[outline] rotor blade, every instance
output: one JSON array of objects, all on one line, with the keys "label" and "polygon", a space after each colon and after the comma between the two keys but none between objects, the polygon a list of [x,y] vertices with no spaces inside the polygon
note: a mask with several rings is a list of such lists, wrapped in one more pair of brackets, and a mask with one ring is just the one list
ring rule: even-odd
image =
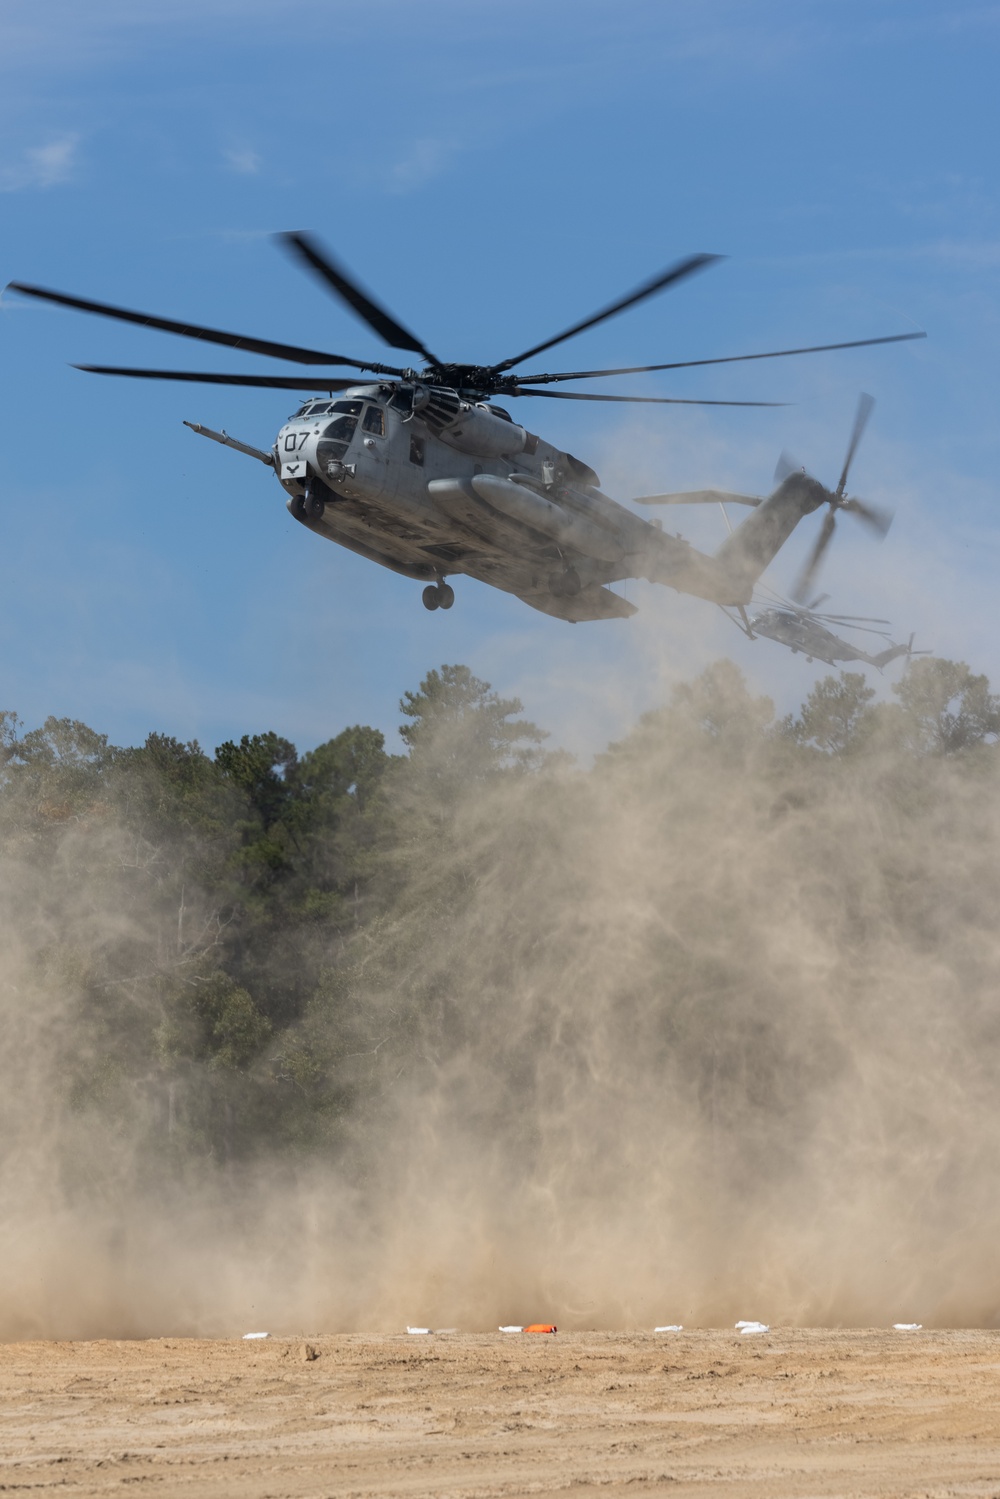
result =
[{"label": "rotor blade", "polygon": [[858,446],[875,404],[874,397],[863,392],[859,398],[857,410],[844,464],[836,491],[838,498],[842,498],[845,491],[848,474]]},{"label": "rotor blade", "polygon": [[814,576],[834,534],[836,524],[833,512],[828,510],[819,536],[796,585],[791,594],[792,599],[801,604],[808,595]]},{"label": "rotor blade", "polygon": [[676,398],[635,397],[604,394],[557,392],[532,389],[505,390],[504,395],[570,400],[647,404],[679,404],[693,406],[768,407],[784,406],[789,403],[749,401],[700,400]]},{"label": "rotor blade", "polygon": [[893,512],[852,497],[844,502],[840,508],[845,511],[854,514],[880,536],[884,538],[891,526],[893,518]]},{"label": "rotor blade", "polygon": [[[99,302],[79,298],[44,288],[13,281],[5,288],[26,296],[106,317],[198,340],[303,364],[325,364],[350,366],[360,369],[383,369],[377,366],[366,365],[347,357],[180,322]],[[395,370],[384,368],[384,372],[396,374]]]},{"label": "rotor blade", "polygon": [[779,456],[774,473],[774,485],[779,485],[792,474],[798,472],[803,472],[802,468],[788,452],[783,450]]},{"label": "rotor blade", "polygon": [[281,376],[247,375],[86,365],[74,365],[76,369],[99,374],[144,379],[155,379],[247,387],[329,392],[344,390],[359,385],[358,379],[333,378],[324,380],[295,376]]},{"label": "rotor blade", "polygon": [[815,617],[825,620],[842,623],[855,622],[869,624],[875,624],[888,625],[892,622],[886,619],[872,617],[854,616],[845,616],[824,613],[818,614]]},{"label": "rotor blade", "polygon": [[926,332],[911,333],[874,338],[737,356],[729,356],[635,367],[538,374],[518,377],[521,384],[545,383],[647,372],[680,369],[792,356],[916,340],[926,338]]},{"label": "rotor blade", "polygon": [[818,609],[821,604],[827,601],[830,596],[825,593],[820,595],[819,595],[813,600],[807,606],[810,611],[814,611]]},{"label": "rotor blade", "polygon": [[849,623],[843,622],[845,628],[862,633],[870,633],[886,640],[891,639],[885,630],[875,629],[867,626]]},{"label": "rotor blade", "polygon": [[301,260],[390,346],[419,354],[432,365],[440,363],[424,344],[365,293],[312,237],[302,232],[279,234],[279,241]]},{"label": "rotor blade", "polygon": [[638,303],[723,258],[713,254],[698,254],[686,258],[665,271],[655,276],[622,298],[553,337],[491,367],[490,374],[496,374],[508,370],[524,360],[567,340]]},{"label": "rotor blade", "polygon": [[695,504],[706,503],[734,503],[752,507],[758,506],[761,502],[760,498],[750,497],[729,492],[708,489],[696,491],[634,497],[633,503],[645,505]]}]

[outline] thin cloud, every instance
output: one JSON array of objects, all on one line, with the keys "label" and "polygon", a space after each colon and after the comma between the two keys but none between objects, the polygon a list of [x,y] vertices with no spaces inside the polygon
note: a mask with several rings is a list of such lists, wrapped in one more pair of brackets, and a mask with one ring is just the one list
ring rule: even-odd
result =
[{"label": "thin cloud", "polygon": [[260,172],[262,163],[259,154],[248,148],[230,148],[223,152],[224,159],[231,170],[240,175],[256,175]]},{"label": "thin cloud", "polygon": [[992,239],[961,240],[941,239],[917,244],[841,248],[788,255],[759,256],[746,262],[773,269],[811,265],[876,262],[890,263],[929,262],[940,265],[976,269],[991,269],[1000,263],[1000,240]]},{"label": "thin cloud", "polygon": [[454,146],[449,142],[430,137],[423,137],[414,140],[405,154],[390,170],[388,177],[389,190],[394,193],[403,194],[417,190],[431,180],[441,175],[447,168],[454,153]]},{"label": "thin cloud", "polygon": [[9,192],[33,189],[45,189],[65,184],[74,177],[78,164],[79,135],[69,132],[40,146],[25,149],[19,161],[0,167],[0,190]]}]

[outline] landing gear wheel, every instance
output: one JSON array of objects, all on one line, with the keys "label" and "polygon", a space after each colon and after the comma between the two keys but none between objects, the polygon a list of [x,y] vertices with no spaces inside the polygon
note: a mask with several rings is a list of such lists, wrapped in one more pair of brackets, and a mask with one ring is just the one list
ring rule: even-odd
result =
[{"label": "landing gear wheel", "polygon": [[455,594],[453,588],[443,581],[438,587],[438,603],[440,608],[447,610],[451,608],[455,601]]},{"label": "landing gear wheel", "polygon": [[437,610],[440,606],[439,588],[435,585],[429,585],[422,591],[422,601],[425,608],[430,611]]},{"label": "landing gear wheel", "polygon": [[325,511],[325,503],[320,485],[311,479],[307,484],[303,506],[306,516],[313,521],[322,521]]},{"label": "landing gear wheel", "polygon": [[287,503],[287,507],[292,515],[296,520],[301,521],[306,517],[304,497],[300,494],[296,494],[291,497]]}]

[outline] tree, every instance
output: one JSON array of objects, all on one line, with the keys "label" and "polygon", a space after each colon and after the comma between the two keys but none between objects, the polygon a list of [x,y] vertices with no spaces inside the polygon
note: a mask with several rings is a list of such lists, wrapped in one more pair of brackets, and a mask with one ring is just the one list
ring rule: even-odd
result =
[{"label": "tree", "polygon": [[216,749],[215,762],[223,773],[244,791],[266,827],[279,818],[292,793],[289,772],[294,770],[297,760],[296,748],[289,741],[270,731],[264,734],[244,735],[237,746],[230,740]]},{"label": "tree", "polygon": [[446,665],[427,674],[417,692],[406,691],[399,709],[409,721],[398,730],[410,752],[410,760],[422,768],[444,797],[460,785],[505,773],[523,772],[539,766],[541,755],[538,747],[547,735],[530,722],[514,717],[524,711],[518,698],[503,699],[464,665]]},{"label": "tree", "polygon": [[905,740],[919,753],[951,754],[1000,738],[1000,697],[990,692],[986,675],[975,675],[965,663],[931,657],[910,662],[903,677],[892,689],[899,701],[898,716]]},{"label": "tree", "polygon": [[855,749],[868,740],[875,723],[875,713],[870,705],[876,694],[868,685],[863,674],[841,671],[838,677],[827,676],[815,685],[802,706],[798,720],[787,719],[783,726],[798,743],[811,745],[828,754],[843,754]]},{"label": "tree", "polygon": [[376,791],[388,762],[383,734],[375,729],[355,725],[343,731],[334,738],[303,754],[294,769],[292,780],[299,794],[314,804],[321,804],[328,817],[335,808],[340,810],[348,798],[361,809],[369,804]]},{"label": "tree", "polygon": [[711,745],[728,761],[741,761],[752,749],[764,743],[775,712],[771,698],[751,696],[741,671],[728,659],[712,663],[694,681],[675,686],[668,706],[644,714],[635,728],[621,741],[610,744],[606,754],[598,758],[598,764],[637,759],[647,768],[664,756],[685,756]]},{"label": "tree", "polygon": [[18,734],[21,724],[15,712],[8,710],[0,710],[0,769],[17,754],[18,746]]},{"label": "tree", "polygon": [[692,683],[677,685],[672,696],[671,709],[675,715],[686,717],[696,724],[703,733],[720,744],[745,745],[760,738],[773,719],[774,705],[769,697],[751,697],[742,673],[727,659],[710,664]]},{"label": "tree", "polygon": [[113,762],[116,752],[108,743],[108,738],[75,719],[49,717],[40,728],[18,736],[19,723],[14,714],[4,713],[0,718],[0,764],[4,767],[6,784],[27,798],[22,807],[32,807],[41,820],[58,823],[81,813],[100,797],[102,778]]}]

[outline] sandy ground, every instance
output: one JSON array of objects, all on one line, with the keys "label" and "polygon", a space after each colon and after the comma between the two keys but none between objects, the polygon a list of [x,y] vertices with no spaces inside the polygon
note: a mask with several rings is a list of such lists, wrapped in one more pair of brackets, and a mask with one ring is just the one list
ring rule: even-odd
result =
[{"label": "sandy ground", "polygon": [[668,1495],[1000,1495],[1000,1332],[779,1331],[751,1336],[719,1331],[648,1334],[345,1336],[258,1342],[169,1339],[131,1342],[27,1343],[0,1345],[0,1491],[12,1493],[268,1496],[437,1496],[590,1495],[599,1488]]}]

